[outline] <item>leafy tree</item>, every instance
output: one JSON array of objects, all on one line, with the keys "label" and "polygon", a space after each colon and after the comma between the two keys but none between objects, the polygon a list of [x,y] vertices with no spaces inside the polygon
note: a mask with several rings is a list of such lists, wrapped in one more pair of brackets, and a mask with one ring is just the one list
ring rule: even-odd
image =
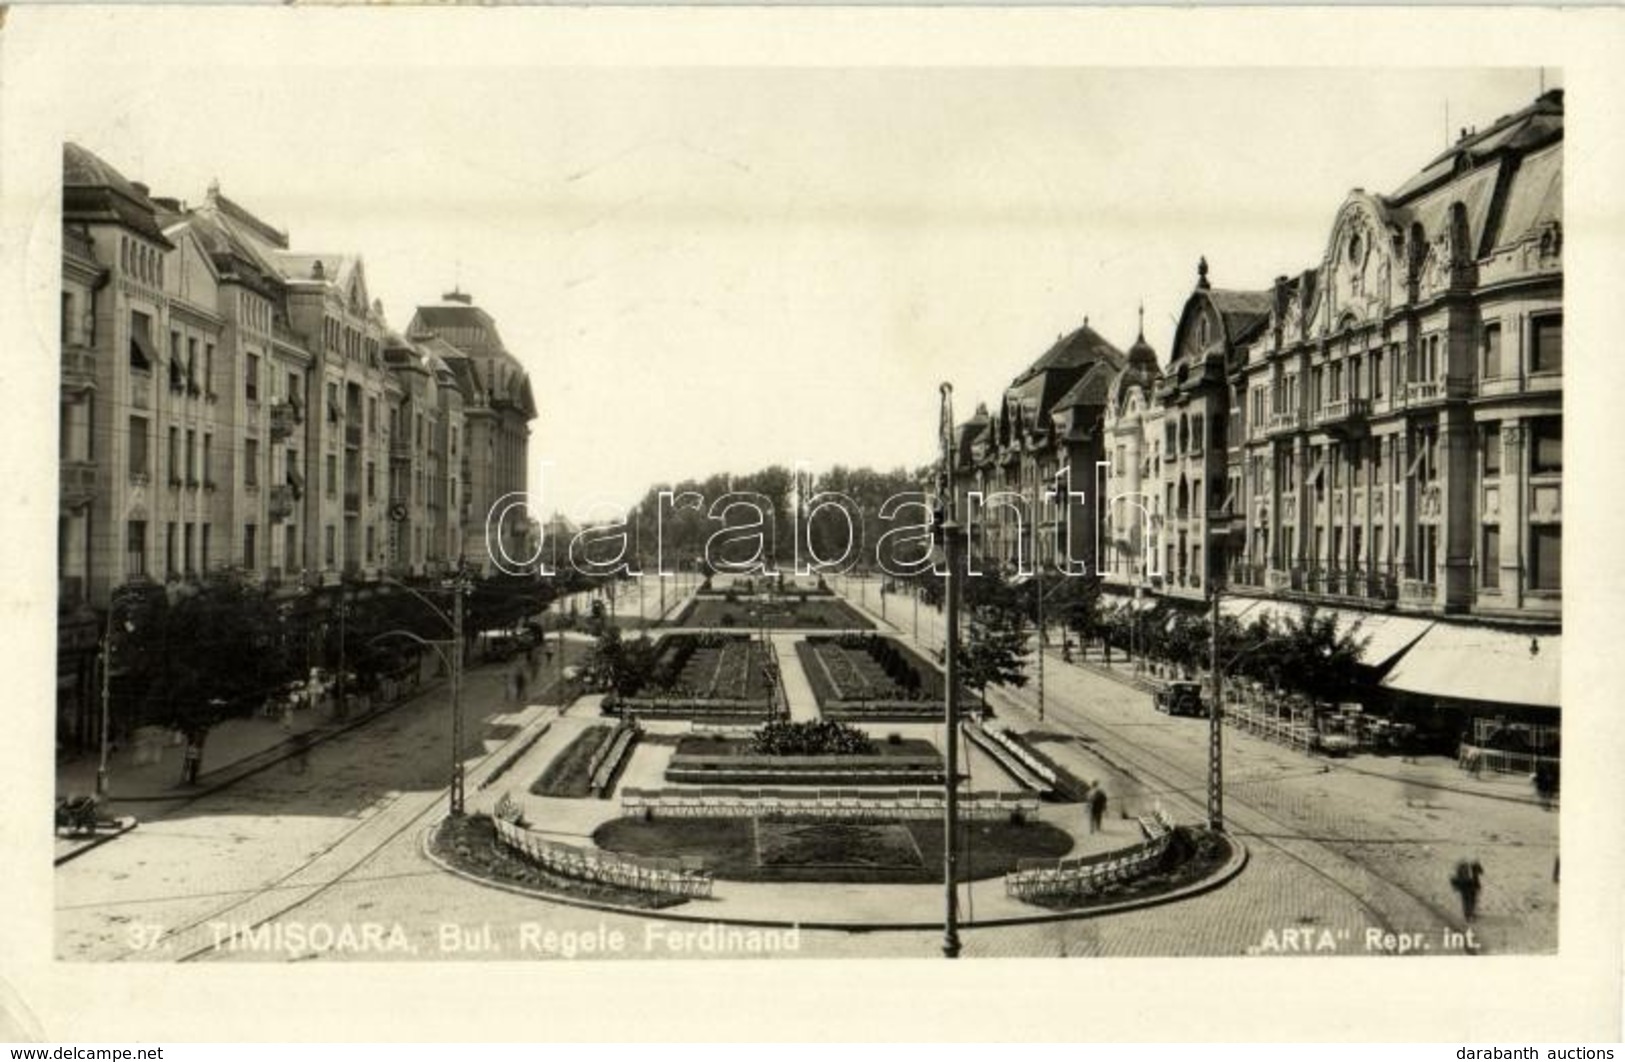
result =
[{"label": "leafy tree", "polygon": [[1045,602],[1046,613],[1059,619],[1065,629],[1076,636],[1080,644],[1085,644],[1105,634],[1105,625],[1101,613],[1101,589],[1099,577],[1093,573],[1079,576],[1060,576],[1060,581],[1045,588],[1048,595]]},{"label": "leafy tree", "polygon": [[618,627],[606,626],[602,630],[582,666],[582,674],[589,688],[628,696],[653,683],[658,664],[658,654],[655,644],[646,637],[624,640]]},{"label": "leafy tree", "polygon": [[985,612],[972,617],[968,634],[959,656],[961,682],[967,688],[975,691],[982,706],[986,706],[986,691],[989,686],[1023,688],[1029,679],[1026,673],[1027,635],[1018,620],[1006,613]]},{"label": "leafy tree", "polygon": [[197,587],[179,586],[138,594],[125,609],[124,632],[116,651],[127,661],[124,687],[129,691],[138,720],[181,730],[201,753],[209,731],[222,720],[249,715],[302,670],[303,652],[288,612],[280,608],[265,590],[231,574]]}]

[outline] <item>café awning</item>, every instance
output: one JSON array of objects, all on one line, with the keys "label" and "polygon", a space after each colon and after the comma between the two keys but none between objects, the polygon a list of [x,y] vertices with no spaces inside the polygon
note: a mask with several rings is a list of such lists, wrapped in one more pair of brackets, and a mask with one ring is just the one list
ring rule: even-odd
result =
[{"label": "caf\u00e9 awning", "polygon": [[1560,708],[1561,635],[1551,634],[1538,635],[1440,622],[1436,624],[1397,662],[1381,684],[1397,691],[1444,698],[1511,705]]},{"label": "caf\u00e9 awning", "polygon": [[[1335,617],[1338,636],[1352,633],[1362,644],[1359,662],[1368,667],[1380,668],[1415,643],[1433,626],[1434,621],[1424,618],[1383,613],[1369,613],[1356,610],[1320,607],[1317,614]],[[1302,617],[1305,606],[1292,601],[1234,598],[1240,610],[1232,613],[1226,606],[1231,602],[1221,600],[1221,610],[1236,617],[1244,626],[1264,617],[1278,630]]]}]

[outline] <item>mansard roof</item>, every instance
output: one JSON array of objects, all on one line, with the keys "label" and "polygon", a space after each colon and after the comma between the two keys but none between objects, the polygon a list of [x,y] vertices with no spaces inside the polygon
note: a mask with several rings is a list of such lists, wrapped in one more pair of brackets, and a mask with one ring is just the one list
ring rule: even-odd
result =
[{"label": "mansard roof", "polygon": [[63,146],[63,222],[120,224],[166,249],[173,246],[165,237],[156,219],[158,208],[144,188],[138,186],[101,158],[77,144],[65,142]]}]

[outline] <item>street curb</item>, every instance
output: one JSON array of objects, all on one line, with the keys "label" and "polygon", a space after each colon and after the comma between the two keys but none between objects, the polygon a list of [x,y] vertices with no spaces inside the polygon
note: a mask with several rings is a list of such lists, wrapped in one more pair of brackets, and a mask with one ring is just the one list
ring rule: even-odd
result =
[{"label": "street curb", "polygon": [[53,866],[60,866],[75,859],[84,854],[116,839],[136,828],[139,821],[132,816],[125,816],[117,820],[118,828],[104,835],[99,835],[62,855],[53,858]]},{"label": "street curb", "polygon": [[118,803],[158,803],[187,802],[214,794],[284,761],[301,752],[307,752],[335,738],[376,720],[407,704],[442,688],[447,683],[442,682],[420,689],[412,695],[346,720],[299,748],[294,747],[292,740],[288,739],[206,773],[205,778],[229,771],[258,757],[270,755],[270,759],[228,777],[221,777],[201,787],[177,789],[169,794],[116,797],[111,799]]},{"label": "street curb", "polygon": [[[662,921],[739,926],[750,928],[787,928],[854,933],[934,931],[942,927],[941,921],[921,922],[799,921],[759,918],[736,918],[679,913],[676,908],[658,909],[635,908],[577,898],[480,877],[448,863],[432,851],[432,837],[445,819],[426,827],[421,836],[420,851],[437,868],[474,884],[569,907]],[[1166,894],[1086,908],[1024,916],[960,921],[961,929],[1000,928],[1084,920],[1096,917],[1140,910],[1193,898],[1221,887],[1238,875],[1250,861],[1250,851],[1237,837],[1225,835],[1232,848],[1231,858],[1213,875]]]},{"label": "street curb", "polygon": [[[1336,765],[1334,769],[1344,770],[1364,776],[1383,779],[1404,785],[1411,785],[1473,797],[1534,806],[1540,806],[1538,798],[1479,791],[1445,783],[1410,778],[1348,765]],[[1115,681],[1122,685],[1151,692],[1142,682],[1133,678],[1119,675],[1109,669],[1085,662],[1074,662],[1073,666],[1077,666],[1101,677]],[[1557,810],[1557,805],[1554,801],[1553,810]]]}]

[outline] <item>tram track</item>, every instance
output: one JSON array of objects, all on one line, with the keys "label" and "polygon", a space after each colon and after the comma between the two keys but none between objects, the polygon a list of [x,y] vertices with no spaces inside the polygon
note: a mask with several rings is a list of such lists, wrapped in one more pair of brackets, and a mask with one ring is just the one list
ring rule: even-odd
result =
[{"label": "tram track", "polygon": [[[129,949],[114,957],[112,961],[153,960],[192,962],[206,958],[301,909],[349,879],[405,833],[421,828],[424,819],[447,799],[446,789],[398,794],[385,801],[374,814],[367,816],[273,879],[176,926],[169,927],[146,947]],[[515,740],[521,740],[536,719],[505,741],[465,766],[466,785],[475,789],[479,772]]]},{"label": "tram track", "polygon": [[[1365,839],[1321,831],[1307,837],[1298,823],[1247,800],[1243,794],[1251,787],[1275,785],[1277,780],[1240,781],[1226,785],[1225,814],[1229,831],[1254,845],[1267,848],[1292,861],[1349,898],[1385,933],[1437,933],[1456,928],[1448,913],[1401,882],[1383,874],[1336,847],[1396,843],[1394,839]],[[1171,755],[1129,737],[1123,731],[1146,727],[1146,723],[1111,723],[1065,704],[1046,704],[1047,715],[1083,741],[1084,748],[1114,769],[1155,787],[1144,795],[1167,796],[1205,817],[1207,783],[1205,768],[1197,770]],[[1021,697],[1001,695],[1029,715],[1034,710]]]}]

